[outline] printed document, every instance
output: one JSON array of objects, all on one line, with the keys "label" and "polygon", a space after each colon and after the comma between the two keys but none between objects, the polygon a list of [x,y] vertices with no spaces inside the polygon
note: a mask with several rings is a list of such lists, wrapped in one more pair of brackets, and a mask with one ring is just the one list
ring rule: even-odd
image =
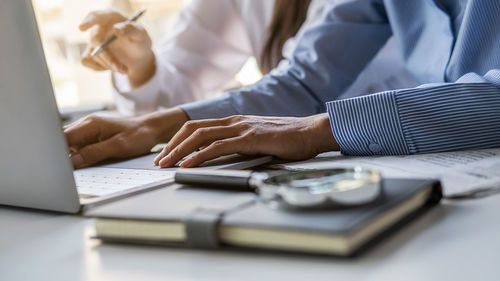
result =
[{"label": "printed document", "polygon": [[308,161],[274,165],[280,168],[295,169],[299,170],[306,169],[312,169],[359,166],[377,170],[385,177],[398,178],[439,178],[443,187],[445,196],[452,198],[482,197],[493,193],[500,192],[500,149],[480,150],[440,153],[398,156],[378,156],[364,157],[344,156],[337,152],[322,153],[315,158]]}]

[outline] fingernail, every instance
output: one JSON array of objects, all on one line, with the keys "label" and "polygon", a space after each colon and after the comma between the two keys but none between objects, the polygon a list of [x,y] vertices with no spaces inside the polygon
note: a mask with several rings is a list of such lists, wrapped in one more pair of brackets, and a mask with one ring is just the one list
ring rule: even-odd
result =
[{"label": "fingernail", "polygon": [[166,157],[162,159],[159,161],[160,166],[163,167],[169,162],[170,158]]},{"label": "fingernail", "polygon": [[159,153],[154,159],[153,161],[155,165],[159,165],[159,163],[161,159],[161,155]]},{"label": "fingernail", "polygon": [[114,64],[111,64],[111,67],[114,72],[120,72],[118,67]]},{"label": "fingernail", "polygon": [[71,156],[71,160],[74,168],[76,169],[80,167],[84,164],[84,160],[82,156],[78,153],[76,153]]},{"label": "fingernail", "polygon": [[193,160],[193,158],[190,158],[182,162],[180,166],[183,167],[187,168]]}]

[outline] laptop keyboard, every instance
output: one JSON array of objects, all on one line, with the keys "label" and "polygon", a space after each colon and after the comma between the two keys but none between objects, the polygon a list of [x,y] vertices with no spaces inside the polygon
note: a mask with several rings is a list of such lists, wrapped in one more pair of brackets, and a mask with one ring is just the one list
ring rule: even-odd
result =
[{"label": "laptop keyboard", "polygon": [[73,171],[77,188],[79,195],[94,197],[103,196],[147,185],[162,184],[173,180],[175,171],[138,170],[134,169],[102,168],[96,167]]}]

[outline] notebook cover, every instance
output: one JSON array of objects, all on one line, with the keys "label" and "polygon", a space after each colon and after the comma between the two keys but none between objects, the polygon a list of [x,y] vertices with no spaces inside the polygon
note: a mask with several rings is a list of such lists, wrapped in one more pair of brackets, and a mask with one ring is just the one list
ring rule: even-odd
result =
[{"label": "notebook cover", "polygon": [[[421,180],[394,179],[384,181],[384,194],[379,200],[367,205],[351,208],[341,208],[333,210],[323,210],[303,212],[299,211],[282,211],[272,209],[262,204],[256,204],[242,210],[224,216],[223,224],[264,228],[278,228],[300,231],[307,230],[313,232],[317,232],[333,234],[348,234],[363,226],[374,218],[388,210],[392,209],[403,201],[404,201],[421,189],[434,183],[433,181]],[[433,202],[438,198],[432,198]]]},{"label": "notebook cover", "polygon": [[[186,222],[196,208],[214,209],[237,210],[228,212],[219,220],[219,225],[269,229],[275,229],[332,235],[348,235],[397,205],[407,200],[425,187],[432,186],[433,190],[425,205],[420,211],[438,203],[441,198],[441,189],[438,182],[430,180],[384,179],[384,194],[379,200],[369,205],[353,208],[299,212],[295,212],[271,209],[256,200],[256,195],[251,193],[217,190],[211,190],[177,185],[147,193],[103,206],[90,211],[86,215],[94,217],[130,220],[160,221],[171,222]],[[129,242],[150,243],[151,241],[136,241]],[[120,242],[128,242],[121,239],[114,239]],[[397,226],[392,227],[387,227],[386,232]],[[244,209],[237,207],[245,205]],[[112,240],[110,236],[105,240]],[[180,245],[189,246],[182,243]],[[415,215],[411,214],[408,218]]]}]

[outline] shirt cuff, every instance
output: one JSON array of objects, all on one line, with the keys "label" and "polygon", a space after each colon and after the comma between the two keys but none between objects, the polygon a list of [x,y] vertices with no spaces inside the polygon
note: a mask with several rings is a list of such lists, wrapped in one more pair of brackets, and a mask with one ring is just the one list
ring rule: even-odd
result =
[{"label": "shirt cuff", "polygon": [[119,110],[123,114],[130,115],[146,113],[156,110],[158,107],[158,99],[161,89],[160,73],[161,71],[157,60],[155,73],[151,79],[146,82],[146,83],[135,89],[131,89],[130,82],[127,75],[119,73],[113,73],[112,77],[114,88],[114,93],[115,101]]},{"label": "shirt cuff", "polygon": [[340,146],[342,153],[348,155],[361,155],[365,156],[374,155],[397,155],[410,154],[404,135],[399,117],[395,91],[388,91],[361,97],[329,102],[326,104],[334,136]]}]

